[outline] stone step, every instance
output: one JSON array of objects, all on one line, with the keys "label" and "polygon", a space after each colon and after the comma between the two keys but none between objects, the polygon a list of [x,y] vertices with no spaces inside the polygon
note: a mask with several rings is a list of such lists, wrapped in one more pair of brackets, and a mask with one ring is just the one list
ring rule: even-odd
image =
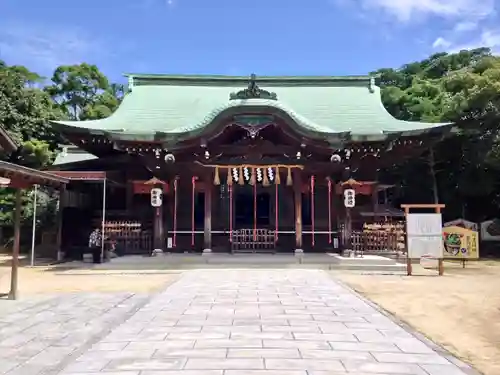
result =
[{"label": "stone step", "polygon": [[110,262],[99,264],[76,262],[68,263],[63,266],[74,269],[104,271],[158,271],[200,269],[206,268],[215,269],[226,269],[230,268],[243,269],[253,269],[257,268],[266,269],[276,269],[299,268],[333,270],[352,270],[382,272],[399,272],[405,270],[405,265],[397,263],[392,259],[378,256],[366,256],[362,258],[347,258],[341,257],[336,254],[305,254],[301,257],[290,254],[271,255],[251,254],[240,255],[216,254],[205,256],[190,254],[177,254],[175,255],[165,255],[154,257],[128,256],[114,259]]},{"label": "stone step", "polygon": [[331,254],[332,258],[333,258],[339,263],[347,265],[357,265],[361,264],[366,265],[370,264],[371,265],[395,265],[398,263],[393,259],[377,255],[363,255],[363,257],[344,257],[337,254]]}]

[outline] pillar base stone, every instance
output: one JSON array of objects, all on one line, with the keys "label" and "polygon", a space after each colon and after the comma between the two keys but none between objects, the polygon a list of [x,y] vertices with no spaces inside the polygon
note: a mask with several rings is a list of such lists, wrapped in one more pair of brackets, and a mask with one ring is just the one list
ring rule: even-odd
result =
[{"label": "pillar base stone", "polygon": [[302,249],[295,249],[294,254],[297,256],[303,256],[304,252]]},{"label": "pillar base stone", "polygon": [[348,248],[344,249],[343,249],[341,253],[341,256],[350,258],[353,257],[354,257],[354,253],[352,249],[346,249]]},{"label": "pillar base stone", "polygon": [[161,249],[154,249],[152,252],[152,256],[159,256],[163,255],[163,250]]},{"label": "pillar base stone", "polygon": [[11,291],[7,294],[6,295],[8,300],[17,300],[19,297],[17,290],[16,292]]},{"label": "pillar base stone", "polygon": [[208,248],[205,248],[203,251],[202,255],[207,256],[207,255],[211,255],[212,254],[212,250]]}]

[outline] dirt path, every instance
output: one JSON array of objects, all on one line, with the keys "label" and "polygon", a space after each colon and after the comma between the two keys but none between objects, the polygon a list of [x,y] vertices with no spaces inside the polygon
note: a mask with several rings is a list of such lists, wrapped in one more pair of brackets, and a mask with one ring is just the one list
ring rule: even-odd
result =
[{"label": "dirt path", "polygon": [[[145,293],[157,291],[178,279],[180,274],[176,273],[160,274],[113,274],[91,271],[86,274],[74,274],[61,272],[50,268],[19,268],[19,292],[20,296],[26,296],[44,294],[86,292],[120,292]],[[10,285],[10,267],[0,267],[0,292],[8,292]]]},{"label": "dirt path", "polygon": [[482,262],[463,269],[455,264],[446,264],[445,277],[427,276],[415,276],[363,275],[336,271],[331,273],[336,277],[415,328],[462,359],[488,375],[500,375],[500,289],[497,284],[500,279],[500,263],[490,262]]}]

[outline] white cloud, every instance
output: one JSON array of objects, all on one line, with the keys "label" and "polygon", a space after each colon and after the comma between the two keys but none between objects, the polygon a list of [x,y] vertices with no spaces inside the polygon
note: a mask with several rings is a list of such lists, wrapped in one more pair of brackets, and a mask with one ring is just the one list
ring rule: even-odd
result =
[{"label": "white cloud", "polygon": [[477,37],[473,39],[466,41],[462,43],[455,43],[448,48],[447,47],[448,52],[457,52],[461,50],[472,49],[482,47],[487,47],[491,49],[493,53],[500,54],[500,29],[491,29],[489,30],[485,30]]},{"label": "white cloud", "polygon": [[464,21],[456,24],[453,29],[453,32],[458,33],[475,30],[476,29],[479,27],[478,22],[474,21]]},{"label": "white cloud", "polygon": [[432,16],[465,20],[471,20],[484,18],[494,13],[495,7],[495,0],[361,0],[365,7],[380,9],[401,21],[406,22],[423,17]]},{"label": "white cloud", "polygon": [[452,43],[442,37],[439,37],[433,42],[432,47],[438,49],[440,48],[445,49],[446,49],[450,47]]},{"label": "white cloud", "polygon": [[74,64],[86,61],[91,62],[92,58],[106,53],[107,49],[101,41],[78,29],[67,27],[56,29],[46,24],[41,25],[29,24],[18,24],[3,25],[0,29],[0,58],[11,64],[19,64],[28,66],[33,70],[45,75],[51,74],[55,67],[65,64]]},{"label": "white cloud", "polygon": [[480,41],[482,45],[489,47],[495,47],[500,46],[500,30],[485,30],[481,35]]},{"label": "white cloud", "polygon": [[[495,52],[500,50],[500,30],[497,26],[499,22],[496,6],[500,5],[500,0],[350,0],[350,5],[358,6],[358,13],[368,14],[380,24],[380,18],[373,15],[378,11],[384,21],[391,20],[391,23],[385,22],[385,26],[393,30],[402,26],[414,27],[415,24],[424,23],[420,26],[425,27],[427,45],[431,44],[432,48],[450,52],[465,49],[481,47],[489,47]],[[332,0],[339,4],[342,0]],[[449,27],[444,31],[442,27]]]},{"label": "white cloud", "polygon": [[175,8],[178,2],[177,0],[142,0],[138,1],[134,1],[130,4],[126,4],[134,9],[139,9],[143,11],[151,12],[153,8],[157,11],[164,9]]}]

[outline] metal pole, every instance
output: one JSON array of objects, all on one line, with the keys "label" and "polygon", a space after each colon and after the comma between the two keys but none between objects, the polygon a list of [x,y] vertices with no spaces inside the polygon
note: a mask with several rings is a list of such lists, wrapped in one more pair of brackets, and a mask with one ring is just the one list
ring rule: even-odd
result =
[{"label": "metal pole", "polygon": [[103,193],[102,214],[102,219],[101,240],[101,258],[104,262],[104,249],[105,231],[105,227],[106,207],[106,176],[103,181]]},{"label": "metal pole", "polygon": [[37,195],[38,185],[34,184],[33,197],[33,214],[32,229],[32,233],[31,254],[31,266],[32,268],[35,264],[35,248],[36,230],[36,226],[37,204]]}]

